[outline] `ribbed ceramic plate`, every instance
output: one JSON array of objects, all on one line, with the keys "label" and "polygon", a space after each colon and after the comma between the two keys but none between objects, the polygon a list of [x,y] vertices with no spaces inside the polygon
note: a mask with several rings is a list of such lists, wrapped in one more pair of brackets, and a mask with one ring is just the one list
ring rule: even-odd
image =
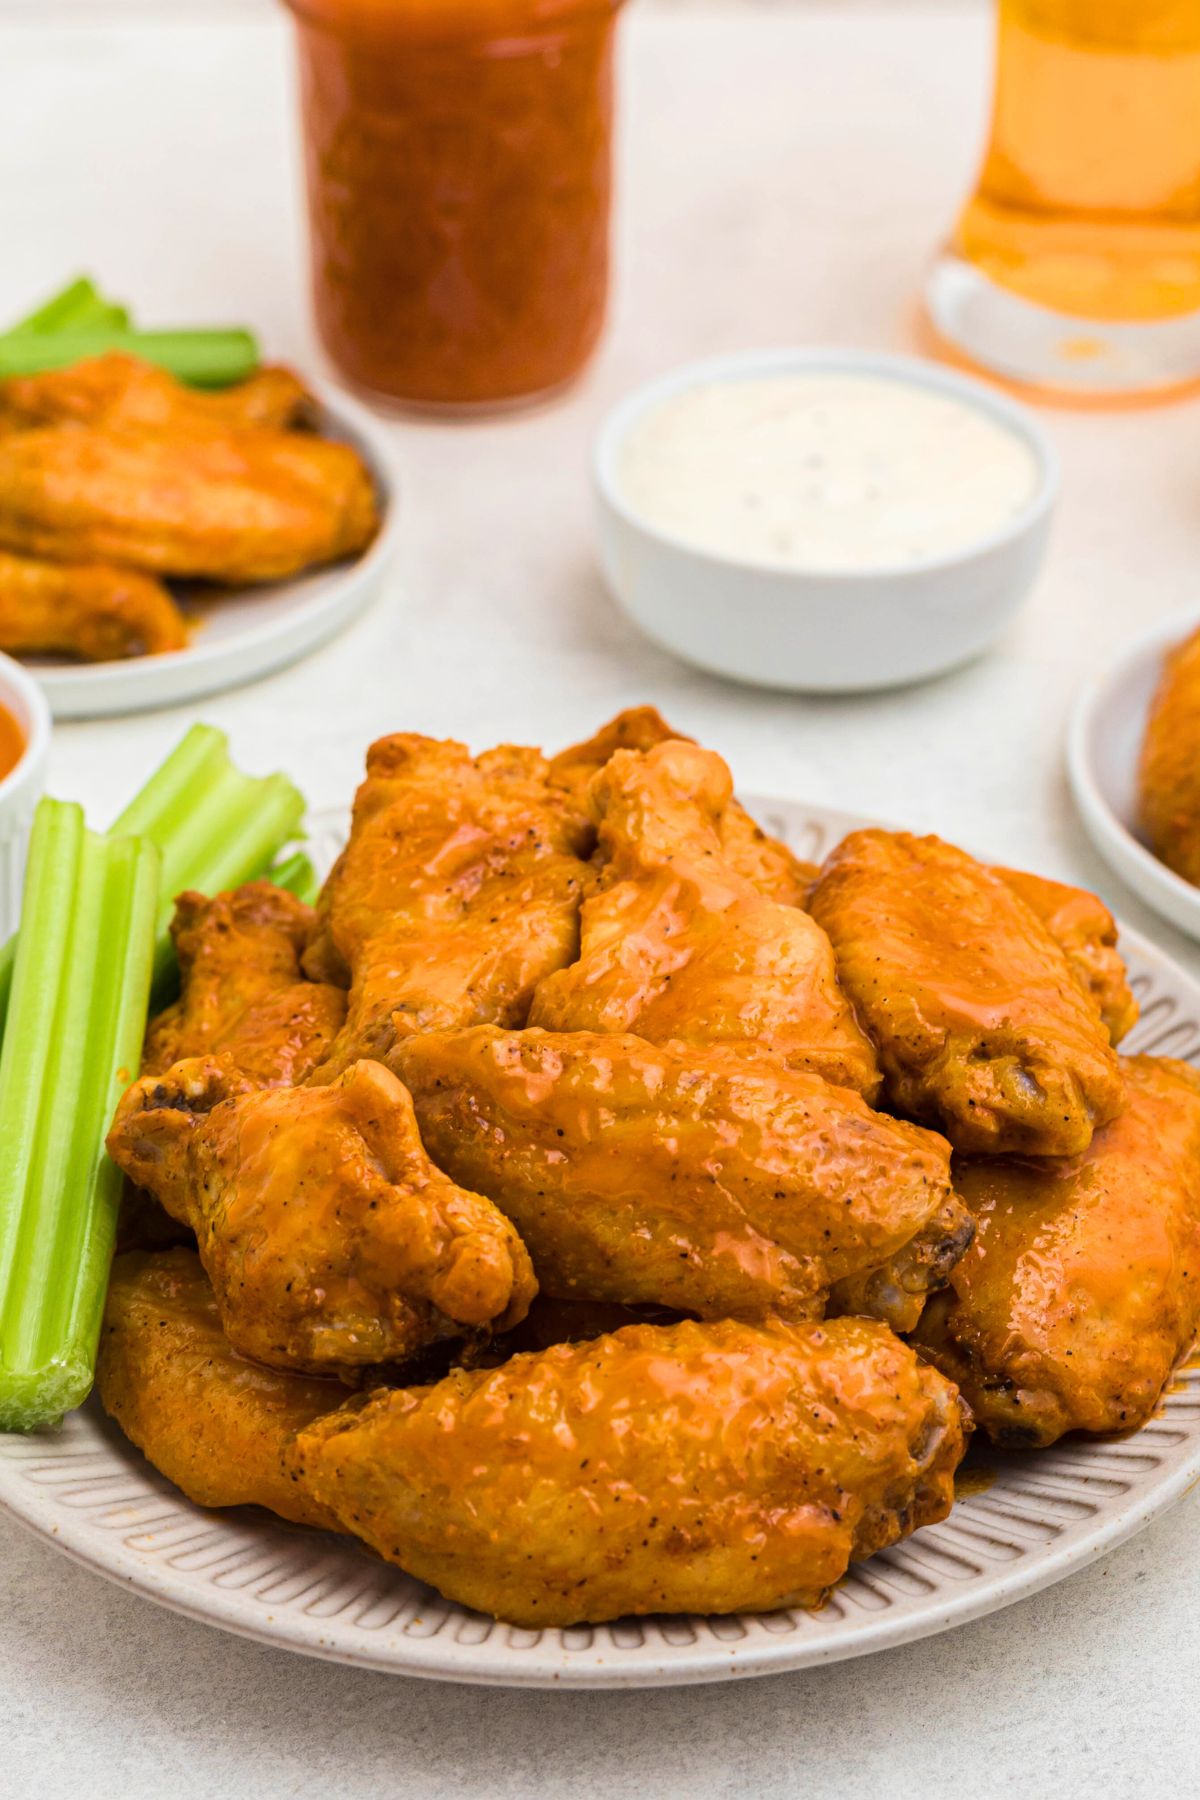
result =
[{"label": "ribbed ceramic plate", "polygon": [[311,383],[318,405],[317,425],[325,436],[349,443],[360,452],[374,476],[382,513],[381,527],[371,546],[355,560],[313,570],[288,581],[227,591],[205,601],[182,601],[193,632],[188,646],[180,651],[97,664],[74,664],[63,661],[29,661],[24,664],[40,682],[56,718],[116,716],[163,707],[244,684],[299,659],[345,628],[377,594],[395,553],[400,507],[389,442],[375,418],[363,407],[327,384]]},{"label": "ribbed ceramic plate", "polygon": [[[1065,1442],[1043,1454],[977,1453],[973,1479],[948,1520],[855,1567],[821,1610],[754,1617],[662,1617],[591,1628],[534,1631],[505,1626],[451,1604],[346,1540],[289,1526],[249,1510],[217,1514],[194,1507],[153,1470],[91,1403],[54,1434],[0,1438],[0,1505],[74,1559],[181,1613],[278,1646],[343,1662],[424,1678],[509,1685],[597,1688],[691,1683],[784,1671],[879,1650],[972,1620],[1066,1576],[1133,1534],[1183,1495],[1200,1476],[1200,1368],[1183,1368],[1151,1424],[1125,1439]],[[1127,932],[1121,940],[1144,1013],[1129,1047],[1200,1060],[1200,986],[1146,940]],[[858,819],[798,804],[761,801],[753,807],[763,822],[814,861]],[[313,846],[327,861],[340,829],[325,820]]]}]

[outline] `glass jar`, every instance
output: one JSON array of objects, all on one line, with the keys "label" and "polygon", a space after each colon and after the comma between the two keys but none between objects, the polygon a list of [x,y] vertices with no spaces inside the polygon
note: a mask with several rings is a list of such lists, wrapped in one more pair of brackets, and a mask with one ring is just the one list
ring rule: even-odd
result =
[{"label": "glass jar", "polygon": [[618,0],[288,0],[297,22],[315,311],[322,342],[344,377],[371,396],[440,409],[488,409],[528,401],[567,385],[584,366],[602,330],[608,289],[613,37]]}]

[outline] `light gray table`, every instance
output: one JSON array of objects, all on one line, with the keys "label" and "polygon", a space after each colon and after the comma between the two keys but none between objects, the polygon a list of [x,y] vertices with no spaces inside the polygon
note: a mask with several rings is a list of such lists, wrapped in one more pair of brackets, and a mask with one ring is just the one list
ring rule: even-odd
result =
[{"label": "light gray table", "polygon": [[[1200,558],[1200,461],[1196,405],[1114,415],[1044,414],[1064,460],[1067,487],[1049,569],[1023,620],[988,660],[928,687],[872,700],[812,701],[743,691],[688,672],[628,629],[602,591],[593,559],[584,464],[592,428],[616,394],[675,361],[743,345],[823,341],[910,347],[920,271],[970,174],[986,86],[986,15],[893,5],[871,11],[708,19],[631,17],[625,45],[621,279],[609,342],[588,381],[567,402],[534,417],[468,427],[396,425],[407,527],[403,565],[392,592],[336,645],[277,677],[194,709],[228,728],[247,765],[288,767],[318,807],[347,801],[369,737],[390,727],[561,744],[631,700],[649,700],[728,754],[744,784],[937,829],[1006,859],[1097,884],[1126,915],[1199,970],[1197,953],[1123,894],[1091,855],[1070,810],[1061,773],[1061,734],[1073,691],[1127,633],[1194,598]],[[1200,1507],[1194,1497],[1119,1553],[1060,1587],[950,1636],[824,1671],[719,1689],[574,1697],[429,1687],[292,1659],[174,1618],[80,1572],[17,1529],[0,1524],[0,1794],[20,1797],[464,1796],[883,1796],[1183,1793],[1195,1762],[1192,1686],[1200,1668]],[[314,367],[304,291],[286,36],[281,19],[220,9],[207,25],[137,21],[103,30],[0,24],[0,318],[83,267],[135,302],[147,322],[253,320],[271,352]],[[193,714],[182,712],[59,729],[52,784],[105,822]]]}]

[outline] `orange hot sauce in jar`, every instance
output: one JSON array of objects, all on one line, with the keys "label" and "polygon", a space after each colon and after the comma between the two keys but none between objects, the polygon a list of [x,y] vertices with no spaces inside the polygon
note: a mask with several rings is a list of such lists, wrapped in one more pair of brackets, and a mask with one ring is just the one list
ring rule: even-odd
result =
[{"label": "orange hot sauce in jar", "polygon": [[325,348],[348,381],[378,398],[439,408],[490,409],[552,393],[579,373],[601,333],[608,285],[613,41],[618,0],[287,0],[296,15],[316,320]]}]

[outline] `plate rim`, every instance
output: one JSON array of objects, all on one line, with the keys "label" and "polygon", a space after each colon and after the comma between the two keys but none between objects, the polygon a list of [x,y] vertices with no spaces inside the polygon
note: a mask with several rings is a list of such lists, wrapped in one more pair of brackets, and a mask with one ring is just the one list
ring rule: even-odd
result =
[{"label": "plate rim", "polygon": [[[290,1652],[406,1677],[496,1687],[586,1690],[682,1686],[794,1671],[876,1653],[971,1622],[1038,1592],[1095,1561],[1171,1508],[1200,1480],[1200,1423],[1199,1419],[1182,1427],[1191,1445],[1144,1491],[1099,1501],[1093,1522],[1062,1542],[1033,1550],[1009,1570],[993,1567],[955,1592],[936,1591],[936,1603],[919,1612],[864,1616],[850,1632],[823,1641],[801,1629],[785,1638],[753,1641],[759,1615],[744,1616],[751,1641],[706,1641],[673,1652],[669,1659],[612,1645],[529,1655],[487,1640],[475,1647],[453,1640],[453,1656],[437,1655],[441,1624],[426,1638],[364,1634],[363,1646],[339,1641],[333,1617],[326,1632],[309,1615],[257,1604],[239,1587],[192,1589],[157,1563],[120,1543],[96,1539],[94,1528],[20,1475],[21,1463],[35,1460],[46,1436],[0,1438],[0,1510],[78,1564],[184,1617]],[[800,829],[816,826],[841,835],[879,821],[813,803],[748,793],[744,798],[752,813],[770,826],[772,813]],[[98,1454],[106,1438],[114,1436],[128,1456],[130,1477],[151,1497],[182,1495],[104,1420],[94,1396],[63,1428],[91,1433],[83,1453]],[[1200,1018],[1200,982],[1168,953],[1135,929],[1120,925],[1121,941],[1142,968],[1164,976],[1190,996]],[[347,816],[345,807],[314,812],[308,824],[329,831]],[[1065,1450],[1103,1453],[1115,1440],[1065,1440]],[[433,1594],[427,1610],[448,1620],[467,1612]],[[195,1508],[198,1517],[217,1526],[237,1515]],[[330,1537],[330,1557],[366,1553]],[[1162,1423],[1158,1413],[1141,1432]],[[1117,1443],[1137,1442],[1136,1431]],[[1200,1397],[1200,1368],[1193,1388]]]},{"label": "plate rim", "polygon": [[[380,529],[368,548],[351,561],[311,572],[326,575],[322,591],[300,599],[282,616],[253,624],[214,642],[193,641],[185,649],[95,664],[59,665],[31,658],[20,660],[21,666],[41,686],[56,720],[112,717],[159,709],[246,685],[301,659],[351,622],[375,595],[395,554],[403,507],[395,451],[382,423],[362,403],[323,377],[305,377],[305,384],[331,428],[363,451],[369,464],[382,501]],[[266,584],[282,594],[291,583]],[[237,603],[235,594],[215,604]]]}]

